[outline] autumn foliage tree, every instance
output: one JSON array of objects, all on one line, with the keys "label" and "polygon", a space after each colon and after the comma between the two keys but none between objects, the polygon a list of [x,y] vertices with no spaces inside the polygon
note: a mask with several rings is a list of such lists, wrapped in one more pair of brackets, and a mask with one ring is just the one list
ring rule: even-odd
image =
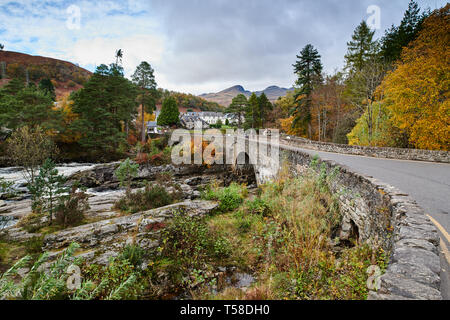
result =
[{"label": "autumn foliage tree", "polygon": [[418,37],[408,48],[404,48],[401,59],[395,70],[386,76],[379,91],[385,95],[382,101],[392,113],[392,121],[398,128],[407,132],[411,144],[416,148],[427,149],[450,150],[450,103],[449,99],[450,85],[450,3],[443,8],[435,11],[424,21],[423,28]]}]

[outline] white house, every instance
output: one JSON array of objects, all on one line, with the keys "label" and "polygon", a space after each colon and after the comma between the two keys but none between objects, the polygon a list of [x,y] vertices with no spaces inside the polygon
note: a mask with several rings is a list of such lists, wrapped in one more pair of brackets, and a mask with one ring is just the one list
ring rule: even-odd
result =
[{"label": "white house", "polygon": [[197,118],[205,122],[210,125],[215,125],[219,120],[224,124],[228,121],[229,124],[237,124],[238,122],[238,115],[233,113],[210,112],[188,112],[184,114],[180,114],[180,119],[188,117]]},{"label": "white house", "polygon": [[146,124],[147,130],[147,134],[156,133],[160,133],[158,128],[157,123],[156,121],[148,121]]}]

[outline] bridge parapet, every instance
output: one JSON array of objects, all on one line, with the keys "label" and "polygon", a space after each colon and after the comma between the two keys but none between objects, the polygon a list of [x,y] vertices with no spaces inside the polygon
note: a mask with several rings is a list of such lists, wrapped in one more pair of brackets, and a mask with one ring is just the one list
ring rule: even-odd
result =
[{"label": "bridge parapet", "polygon": [[391,159],[425,161],[434,162],[450,163],[450,152],[446,151],[401,148],[381,147],[375,147],[351,145],[339,144],[327,142],[315,141],[300,137],[285,135],[280,135],[281,143],[294,146],[321,151],[357,155]]}]

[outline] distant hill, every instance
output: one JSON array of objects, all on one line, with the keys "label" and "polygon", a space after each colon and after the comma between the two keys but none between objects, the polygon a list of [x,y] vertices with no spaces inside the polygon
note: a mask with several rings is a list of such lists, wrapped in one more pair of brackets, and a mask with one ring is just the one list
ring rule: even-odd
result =
[{"label": "distant hill", "polygon": [[9,51],[0,51],[0,85],[4,85],[12,78],[21,78],[25,80],[28,72],[28,79],[37,84],[41,79],[48,78],[52,80],[54,84],[57,97],[61,96],[81,88],[83,84],[90,76],[91,72],[70,62],[47,57],[38,56],[34,56],[22,53]]},{"label": "distant hill", "polygon": [[[215,93],[203,94],[199,96],[209,101],[215,102],[227,108],[231,102],[233,98],[239,94],[243,94],[249,98],[252,92],[244,89],[241,85],[237,85]],[[281,96],[286,96],[287,92],[293,90],[293,88],[288,89],[275,86],[270,86],[265,89],[261,91],[256,91],[255,94],[259,96],[264,93],[271,102],[275,101]]]}]

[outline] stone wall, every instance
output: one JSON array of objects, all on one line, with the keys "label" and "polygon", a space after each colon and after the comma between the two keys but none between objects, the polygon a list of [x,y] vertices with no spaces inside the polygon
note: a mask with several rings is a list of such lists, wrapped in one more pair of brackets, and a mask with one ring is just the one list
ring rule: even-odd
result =
[{"label": "stone wall", "polygon": [[281,143],[299,147],[321,151],[339,153],[358,155],[374,157],[396,159],[407,160],[428,161],[435,162],[450,163],[450,152],[446,151],[427,150],[400,148],[378,147],[359,146],[340,144],[326,142],[314,141],[299,137],[294,136],[280,135]]},{"label": "stone wall", "polygon": [[[337,194],[343,217],[340,234],[340,238],[344,239],[356,230],[359,241],[380,246],[390,255],[387,270],[381,277],[381,288],[376,292],[370,292],[369,299],[441,299],[440,283],[439,237],[436,229],[420,207],[407,195],[393,187],[377,180],[354,172],[349,168],[331,161],[325,161],[318,159],[294,147],[286,146],[280,146],[280,168],[287,165],[292,175],[302,174],[306,168],[313,167],[316,171],[325,170],[330,178],[329,184],[333,193]],[[260,160],[255,167],[256,175],[259,183],[276,178],[279,172],[270,165],[270,158]]]}]

